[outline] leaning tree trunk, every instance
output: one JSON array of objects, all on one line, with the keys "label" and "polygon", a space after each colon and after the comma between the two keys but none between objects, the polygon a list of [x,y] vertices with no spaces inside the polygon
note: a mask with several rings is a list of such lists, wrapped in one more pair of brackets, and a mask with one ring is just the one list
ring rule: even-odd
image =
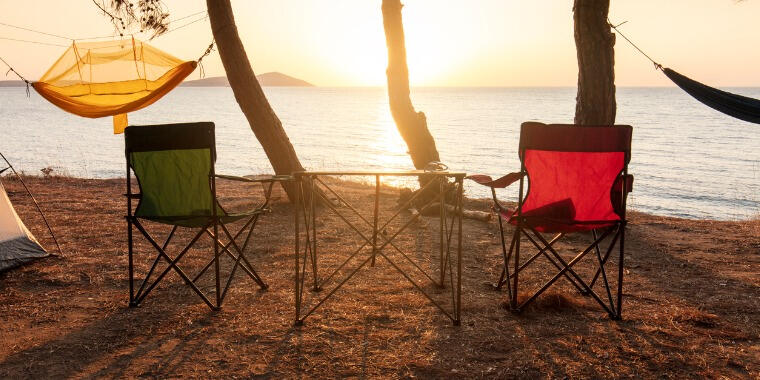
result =
[{"label": "leaning tree trunk", "polygon": [[424,169],[429,162],[440,160],[434,140],[427,127],[426,118],[424,112],[416,112],[411,102],[403,26],[401,11],[402,5],[400,0],[382,0],[383,21],[388,52],[387,82],[390,107],[391,114],[402,137],[406,142],[411,158],[416,169]]},{"label": "leaning tree trunk", "polygon": [[[279,119],[271,107],[253,71],[236,27],[232,8],[229,0],[207,0],[208,14],[213,35],[228,79],[236,100],[247,119],[252,130],[265,152],[276,174],[283,175],[304,170],[288,137]],[[295,186],[286,183],[285,189],[292,201],[295,193]]]},{"label": "leaning tree trunk", "polygon": [[615,39],[607,20],[610,0],[575,0],[573,8],[574,16],[574,35],[576,46],[579,71],[578,78],[578,89],[576,103],[575,124],[584,125],[611,125],[615,123],[616,107],[614,77],[614,47]]}]

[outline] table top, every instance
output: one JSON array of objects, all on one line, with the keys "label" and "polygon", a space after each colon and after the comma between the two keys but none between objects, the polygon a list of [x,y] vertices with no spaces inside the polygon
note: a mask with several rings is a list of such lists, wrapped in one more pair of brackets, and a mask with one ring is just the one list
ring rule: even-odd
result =
[{"label": "table top", "polygon": [[324,175],[343,176],[424,176],[422,175],[462,178],[466,176],[466,173],[462,172],[440,171],[411,170],[403,171],[387,171],[357,170],[337,170],[329,171],[308,171],[294,172],[293,175],[297,178],[305,176],[320,176]]}]

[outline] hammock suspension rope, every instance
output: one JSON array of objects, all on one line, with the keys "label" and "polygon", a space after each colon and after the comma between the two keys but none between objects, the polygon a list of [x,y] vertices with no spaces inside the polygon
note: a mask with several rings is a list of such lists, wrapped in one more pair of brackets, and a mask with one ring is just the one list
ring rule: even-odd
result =
[{"label": "hammock suspension rope", "polygon": [[[91,40],[112,38],[116,37],[113,35],[109,35],[90,37],[75,38],[33,29],[25,27],[0,22],[0,25],[7,27],[57,38],[69,41],[74,41]],[[208,18],[207,11],[203,10],[170,21],[175,22],[181,21],[201,14],[205,14],[202,17],[183,24],[167,31],[156,37],[157,38],[163,36],[172,32]],[[45,45],[64,47],[68,47],[70,45],[64,45],[39,41],[28,40],[0,37],[0,39]]]}]

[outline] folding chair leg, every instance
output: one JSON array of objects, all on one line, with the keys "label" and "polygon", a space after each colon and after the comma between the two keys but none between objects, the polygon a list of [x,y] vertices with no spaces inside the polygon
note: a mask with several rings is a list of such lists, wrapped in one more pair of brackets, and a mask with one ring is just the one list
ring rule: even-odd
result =
[{"label": "folding chair leg", "polygon": [[269,287],[260,277],[255,271],[250,263],[245,256],[243,252],[232,237],[232,236],[224,224],[220,223],[222,229],[230,240],[230,244],[237,250],[240,257],[248,266],[254,276],[254,279],[258,284],[263,291]]},{"label": "folding chair leg", "polygon": [[[610,235],[612,229],[611,229],[604,232],[601,237],[595,240],[593,244],[586,248],[567,263],[562,260],[563,268],[546,283],[527,300],[523,302],[518,306],[512,309],[518,312],[523,308],[532,302],[555,282],[559,278],[566,275],[567,272],[575,273],[572,268],[574,265],[590,252],[599,244]],[[580,285],[587,290],[594,299],[613,317],[616,313],[601,300],[596,293],[591,290],[585,282],[581,282]],[[539,234],[538,237],[545,246],[548,243]],[[618,236],[615,234],[613,238],[614,239]],[[608,249],[613,249],[611,245]]]},{"label": "folding chair leg", "polygon": [[[584,295],[590,295],[596,282],[601,275],[609,301],[611,310],[610,315],[612,319],[620,320],[620,305],[622,301],[622,270],[623,272],[622,258],[624,254],[624,224],[618,227],[608,248],[602,258],[598,245],[596,247],[599,266],[594,276],[588,286],[588,290],[583,292]],[[606,272],[604,268],[619,238],[620,244],[619,250],[621,257],[618,269],[618,281],[617,304],[613,301],[611,291]],[[593,235],[596,239],[596,231],[594,230]]]},{"label": "folding chair leg", "polygon": [[491,283],[490,286],[495,290],[501,290],[501,289],[505,284],[509,282],[509,279],[505,280],[506,274],[506,265],[508,265],[509,264],[505,264],[505,265],[501,270],[501,274],[500,272],[499,278],[496,283]]},{"label": "folding chair leg", "polygon": [[[215,282],[216,307],[218,310],[221,306],[221,295],[220,272],[219,249],[218,239],[214,239],[214,260]],[[218,228],[219,222],[215,215],[214,220],[214,235],[218,237]]]},{"label": "folding chair leg", "polygon": [[514,309],[519,312],[523,308],[532,302],[547,289],[558,279],[566,273],[570,268],[573,265],[577,262],[591,250],[584,250],[567,264],[562,270],[556,274],[536,292],[527,300]]},{"label": "folding chair leg", "polygon": [[[614,319],[616,309],[615,304],[612,299],[612,296],[606,271],[603,263],[602,262],[601,252],[597,249],[596,251],[598,263],[599,263],[601,273],[604,284],[605,289],[608,299],[610,306],[610,310],[612,311],[611,315]],[[587,292],[593,292],[593,288],[592,290],[591,287],[588,287]],[[617,237],[616,235],[611,243],[614,244]]]},{"label": "folding chair leg", "polygon": [[[601,267],[596,269],[596,271],[594,276],[589,284],[589,288],[593,289],[594,286],[598,278],[601,273]],[[608,251],[602,259],[602,265],[606,264],[607,261],[609,257],[610,252]],[[594,240],[597,238],[597,232],[595,228],[593,231],[592,229],[592,236]],[[590,295],[584,290],[582,294],[586,295]],[[597,254],[600,254],[598,247],[597,248]]]},{"label": "folding chair leg", "polygon": [[[589,284],[589,289],[593,289],[596,282],[601,273],[601,265],[596,271],[590,283]],[[604,265],[607,261],[609,257],[610,252],[608,251],[602,259],[602,265]],[[597,237],[597,230],[595,229],[593,230],[592,231],[592,238],[595,240]],[[600,250],[598,246],[597,245],[596,250],[598,255],[601,255]],[[585,290],[581,292],[584,295],[590,295]]]},{"label": "folding chair leg", "polygon": [[617,297],[617,309],[613,319],[618,320],[622,319],[623,288],[624,267],[624,263],[625,233],[626,225],[624,221],[621,227],[620,235],[619,252],[618,282]]},{"label": "folding chair leg", "polygon": [[[246,265],[241,265],[241,267],[246,274],[252,279],[258,283],[262,280],[258,276],[258,274],[254,272],[252,266],[244,256],[243,258],[243,263]],[[220,256],[224,254],[228,256],[234,261],[238,261],[238,256],[234,255],[230,250],[230,243],[226,244],[226,245],[219,241],[220,247],[221,245]],[[200,272],[196,274],[195,278],[191,281],[195,282],[207,272],[211,267],[214,263],[216,261],[212,258]],[[206,233],[213,239],[214,238],[211,232]]]},{"label": "folding chair leg", "polygon": [[[268,286],[264,283],[247,260],[242,251],[247,247],[253,228],[255,227],[256,221],[254,220],[251,226],[248,234],[242,249],[238,252],[238,256],[236,258],[229,250],[229,248],[235,240],[231,235],[224,224],[220,224],[225,233],[230,240],[230,242],[225,246],[223,248],[227,254],[231,256],[235,261],[222,292],[221,299],[224,300],[231,284],[238,267],[242,267],[244,271],[262,287],[262,289],[267,289]],[[241,231],[245,229],[245,225],[236,235],[237,237]],[[241,263],[242,259],[246,264]],[[245,268],[247,264],[249,268]],[[238,250],[237,246],[234,247]]]},{"label": "folding chair leg", "polygon": [[513,250],[515,241],[513,239],[510,245],[509,252],[507,254],[506,244],[506,240],[504,234],[503,224],[502,219],[500,215],[498,215],[499,227],[500,233],[500,237],[502,248],[503,261],[504,261],[502,270],[498,281],[491,286],[496,290],[501,290],[504,284],[507,284],[508,290],[508,294],[511,294],[511,287],[509,283],[510,277],[508,273],[509,259],[511,257]]},{"label": "folding chair leg", "polygon": [[510,303],[510,308],[515,311],[519,313],[518,302],[517,303],[518,295],[519,266],[520,247],[521,233],[522,226],[519,222],[515,229],[513,240],[515,256],[514,263],[514,267],[512,291]]},{"label": "folding chair leg", "polygon": [[[213,261],[215,273],[217,309],[221,308],[221,305],[225,298],[238,267],[241,267],[248,276],[256,282],[262,290],[268,289],[268,285],[264,282],[255,270],[244,254],[244,250],[247,246],[250,240],[251,234],[258,220],[258,215],[254,215],[246,223],[234,236],[229,231],[224,223],[222,223],[217,219],[214,225],[214,232],[212,236],[215,252]],[[235,261],[223,288],[221,285],[220,262],[220,258],[223,253],[229,256]],[[245,242],[242,249],[238,245],[235,239],[247,228],[249,229]],[[219,226],[229,240],[227,244],[223,244],[219,238]],[[196,277],[197,280],[208,269],[209,265],[206,265]],[[237,256],[230,251],[230,247],[234,248],[237,252]],[[207,234],[210,234],[207,229],[204,229]]]},{"label": "folding chair leg", "polygon": [[[151,267],[142,282],[135,296],[136,298],[140,298],[150,278],[154,272],[156,268],[162,257],[159,253],[156,257]],[[174,225],[162,246],[162,250],[166,250],[178,226]],[[195,280],[192,281],[195,282]]]},{"label": "folding chair leg", "polygon": [[130,217],[127,217],[128,241],[128,257],[129,291],[129,307],[136,307],[137,305],[135,297],[134,288],[134,275],[133,252],[133,239],[132,222]]},{"label": "folding chair leg", "polygon": [[[255,226],[255,221],[253,216],[244,225],[235,235],[235,240],[250,226],[248,236],[243,246],[243,250],[247,247],[252,230]],[[218,243],[221,247],[220,255],[224,254],[228,256],[233,260],[237,260],[237,257],[233,255],[230,251],[230,243],[224,244],[219,239]],[[214,259],[212,258],[197,274],[193,279],[193,282],[197,281],[214,264]],[[217,238],[206,228],[204,232],[212,239]],[[255,276],[247,267],[243,266],[243,270],[250,276]]]},{"label": "folding chair leg", "polygon": [[[565,235],[563,232],[556,235],[548,242],[535,230],[531,229],[537,239],[541,241],[544,245],[543,247],[524,230],[522,231],[528,239],[539,251],[528,260],[520,266],[519,270],[522,270],[526,267],[539,256],[542,255],[554,266],[559,270],[563,268],[560,264],[565,265],[565,263],[561,256],[552,248],[553,244]],[[575,276],[575,280],[567,274],[565,274],[565,278],[581,293],[585,290],[577,283],[583,282],[581,278],[571,271],[571,275]],[[545,252],[548,251],[552,254],[554,258]]]},{"label": "folding chair leg", "polygon": [[240,254],[235,261],[225,285],[221,295],[221,299],[223,300],[224,299],[226,295],[230,285],[233,279],[237,269],[240,264],[240,260],[243,256],[244,255]]},{"label": "folding chair leg", "polygon": [[[236,256],[230,251],[230,247],[232,247],[232,242],[236,239],[231,239],[227,244],[223,244],[220,240],[207,231],[206,233],[213,239],[217,240],[218,244],[222,246],[220,254],[225,254],[233,260],[238,261],[239,258],[243,261],[240,266],[246,274],[260,286],[262,290],[268,289],[268,285],[264,283],[260,276],[256,272],[252,265],[244,255],[240,255]],[[213,260],[206,265],[206,266],[196,277],[200,277],[210,266],[213,262]],[[242,249],[236,248],[240,253],[246,248],[245,244]],[[228,238],[231,235],[227,234]]]},{"label": "folding chair leg", "polygon": [[170,270],[174,269],[177,273],[186,283],[212,310],[216,310],[216,308],[206,296],[187,276],[177,265],[180,259],[184,256],[200,237],[203,231],[199,231],[195,236],[177,256],[172,260],[147,232],[141,224],[135,221],[134,224],[145,237],[152,246],[167,260],[169,265],[164,270],[152,284],[145,291],[139,298],[134,301],[138,305],[162,279]]}]

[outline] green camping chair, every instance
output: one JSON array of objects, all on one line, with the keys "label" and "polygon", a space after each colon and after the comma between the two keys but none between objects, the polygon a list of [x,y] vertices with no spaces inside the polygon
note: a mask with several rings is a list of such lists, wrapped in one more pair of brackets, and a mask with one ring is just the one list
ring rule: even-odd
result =
[{"label": "green camping chair", "polygon": [[[125,149],[127,165],[127,206],[130,306],[138,306],[170,271],[174,270],[195,293],[213,310],[219,310],[237,269],[241,269],[262,289],[267,289],[266,285],[244,254],[259,217],[267,211],[273,185],[279,181],[289,180],[290,176],[272,176],[254,179],[217,175],[214,170],[215,152],[214,124],[209,122],[196,123],[132,126],[125,129]],[[262,183],[265,199],[258,207],[243,213],[229,213],[222,208],[217,199],[216,178],[252,183]],[[207,235],[212,239],[214,247],[213,256],[203,268],[191,279],[179,266],[179,262],[203,235]],[[135,291],[135,276],[133,236],[133,227],[137,229],[157,251],[157,255],[137,291]],[[172,238],[179,227],[198,230],[188,244],[173,258],[166,251]],[[173,226],[164,242],[161,246],[148,232],[143,224],[144,220]],[[197,284],[198,280],[213,266],[215,291],[213,303]],[[234,263],[222,289],[220,273],[220,261],[221,257],[229,257]],[[233,236],[226,224],[244,220],[244,224]],[[169,265],[151,281],[158,265],[163,260]],[[136,194],[132,192],[132,171],[135,175],[140,191]],[[236,240],[244,235],[245,239],[241,246]],[[133,200],[137,200],[137,206],[133,209]]]}]

